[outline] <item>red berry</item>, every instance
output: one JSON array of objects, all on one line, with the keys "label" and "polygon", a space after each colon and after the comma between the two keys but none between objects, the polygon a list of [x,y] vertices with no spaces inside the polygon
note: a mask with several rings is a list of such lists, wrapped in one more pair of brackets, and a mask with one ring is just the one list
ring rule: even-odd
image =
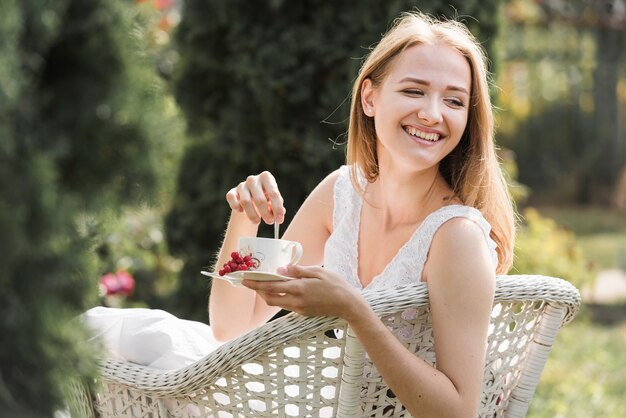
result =
[{"label": "red berry", "polygon": [[254,266],[254,261],[250,260],[249,259],[246,263],[246,265],[249,269],[250,268]]},{"label": "red berry", "polygon": [[223,270],[219,270],[219,272],[218,272],[220,276],[224,276],[225,275],[225,271]]},{"label": "red berry", "polygon": [[237,252],[232,252],[231,254],[231,258],[234,259],[235,259],[241,255]]},{"label": "red berry", "polygon": [[235,262],[230,262],[229,264],[232,271],[236,271],[236,270],[238,266]]},{"label": "red berry", "polygon": [[232,270],[230,266],[228,265],[224,267],[222,271],[224,271],[226,273],[230,273]]},{"label": "red berry", "polygon": [[248,262],[251,260],[251,256],[247,255],[243,257],[243,261],[247,263]]},{"label": "red berry", "polygon": [[248,269],[247,266],[243,265],[241,265],[237,267],[237,271],[246,271]]}]

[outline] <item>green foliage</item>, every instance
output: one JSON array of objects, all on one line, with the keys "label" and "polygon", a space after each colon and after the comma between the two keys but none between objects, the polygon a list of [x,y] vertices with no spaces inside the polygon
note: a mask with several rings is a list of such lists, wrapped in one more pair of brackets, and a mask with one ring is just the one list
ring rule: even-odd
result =
[{"label": "green foliage", "polygon": [[[539,2],[531,0],[511,0],[506,7],[506,18],[503,25],[506,35],[500,38],[503,59],[501,63],[498,82],[500,86],[499,104],[505,109],[500,118],[502,142],[517,153],[520,167],[520,180],[534,189],[534,200],[549,204],[609,204],[615,192],[618,178],[626,160],[626,139],[619,127],[625,116],[623,102],[622,86],[624,82],[626,25],[616,16],[621,12],[604,1],[606,7],[599,7],[600,3],[579,0],[564,2]],[[616,24],[609,24],[610,19],[616,19]]]},{"label": "green foliage", "polygon": [[623,211],[616,209],[612,210],[600,207],[545,207],[541,206],[540,211],[543,215],[551,217],[556,220],[558,224],[570,230],[576,234],[578,242],[586,258],[599,269],[610,269],[619,268],[626,271],[626,218]]},{"label": "green foliage", "polygon": [[515,260],[512,272],[524,274],[539,274],[561,278],[567,280],[580,289],[591,282],[594,278],[592,266],[585,258],[577,242],[573,233],[558,226],[554,220],[541,216],[535,208],[529,208],[524,211],[524,222],[517,236],[515,251]]},{"label": "green foliage", "polygon": [[560,200],[575,201],[588,191],[585,184],[589,187],[593,180],[590,176],[589,169],[591,162],[586,144],[593,135],[593,130],[589,115],[582,114],[576,106],[566,102],[554,104],[544,109],[539,109],[516,127],[515,131],[500,136],[503,142],[510,145],[515,151],[520,170],[520,181],[532,188],[536,201],[542,199],[554,202]]},{"label": "green foliage", "polygon": [[126,201],[134,201],[159,189],[162,163],[172,167],[173,153],[168,140],[179,124],[172,122],[173,113],[160,97],[163,87],[152,71],[152,63],[135,55],[140,45],[141,31],[132,30],[133,15],[129,5],[112,0],[18,1],[2,0],[0,7],[0,111],[0,293],[0,408],[6,416],[48,417],[62,404],[62,389],[73,375],[92,375],[95,365],[88,346],[75,343],[85,339],[85,332],[73,318],[96,301],[97,263],[91,252],[93,237],[77,228],[78,214]]},{"label": "green foliage", "polygon": [[[565,417],[572,418],[605,417],[617,418],[626,416],[626,404],[623,397],[626,392],[626,358],[623,354],[626,343],[626,323],[604,326],[586,320],[579,314],[578,318],[560,331],[549,359],[543,372],[528,413],[528,418],[544,418]],[[622,319],[625,307],[622,307]]]},{"label": "green foliage", "polygon": [[224,197],[226,192],[248,176],[268,169],[276,176],[288,209],[287,222],[314,186],[344,161],[343,145],[347,122],[351,82],[356,76],[361,59],[399,13],[419,7],[421,11],[440,16],[472,16],[479,19],[463,18],[489,50],[497,30],[500,0],[484,1],[414,1],[404,0],[347,2],[288,1],[246,2],[229,0],[199,1],[184,1],[183,17],[175,37],[180,51],[180,64],[174,74],[175,94],[186,116],[193,143],[186,150],[178,180],[177,194],[166,223],[167,238],[173,251],[186,260],[179,295],[182,304],[177,314],[202,319],[206,318],[206,281],[198,274],[202,267],[209,265],[220,244],[229,213]]},{"label": "green foliage", "polygon": [[[514,251],[515,259],[510,273],[525,274],[539,274],[561,278],[569,281],[580,289],[584,286],[590,284],[594,277],[594,265],[582,250],[574,233],[551,218],[542,216],[534,207],[527,207],[521,217],[522,222],[518,229]],[[513,153],[508,151],[501,153],[503,170],[505,171],[511,194],[518,206],[528,199],[530,192],[529,188],[517,181],[518,169]]]},{"label": "green foliage", "polygon": [[579,236],[586,236],[601,233],[614,233],[626,237],[626,218],[623,210],[615,209],[608,209],[603,207],[597,206],[582,207],[578,206],[541,206],[541,212],[546,216],[554,218],[561,225],[571,230]]},{"label": "green foliage", "polygon": [[[128,307],[148,307],[162,309],[168,308],[168,298],[175,288],[177,284],[178,273],[182,267],[182,261],[169,255],[163,232],[162,217],[162,212],[150,207],[128,208],[120,214],[115,212],[109,216],[86,220],[85,224],[87,228],[93,230],[98,236],[96,251],[99,261],[99,271],[103,273],[115,272],[119,270],[128,271],[135,279],[135,291],[131,296],[123,298],[116,304]],[[104,300],[105,304],[111,304],[111,300]]]},{"label": "green foliage", "polygon": [[74,0],[70,3],[65,13],[59,16],[64,22],[53,43],[44,56],[46,64],[38,81],[40,88],[39,112],[46,115],[44,128],[49,132],[40,145],[56,160],[60,183],[69,191],[80,195],[97,204],[111,200],[139,200],[151,196],[158,187],[161,159],[175,152],[167,140],[177,131],[171,113],[163,99],[164,87],[153,74],[150,61],[141,55],[146,53],[140,28],[132,24],[133,15],[127,10],[108,0],[94,2]]},{"label": "green foliage", "polygon": [[74,347],[76,341],[84,339],[85,335],[81,328],[67,322],[87,306],[88,301],[94,300],[95,290],[84,278],[94,273],[93,264],[88,258],[86,242],[77,235],[69,213],[76,208],[58,193],[49,161],[36,153],[18,158],[2,151],[0,159],[0,189],[2,197],[0,201],[0,229],[2,237],[0,252],[0,307],[2,342],[0,350],[0,407],[11,416],[50,416],[52,406],[58,405],[60,394],[56,389],[69,373],[91,374],[94,366],[85,356],[86,347]]}]

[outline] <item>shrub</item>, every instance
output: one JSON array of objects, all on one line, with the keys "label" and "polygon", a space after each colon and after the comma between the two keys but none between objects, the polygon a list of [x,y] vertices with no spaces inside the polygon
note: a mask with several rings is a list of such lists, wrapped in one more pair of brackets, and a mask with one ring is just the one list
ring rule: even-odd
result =
[{"label": "shrub", "polygon": [[92,239],[88,230],[78,228],[80,214],[152,197],[157,192],[166,167],[170,167],[172,120],[161,97],[163,86],[155,75],[150,61],[142,59],[137,54],[141,42],[140,31],[133,31],[133,13],[130,5],[113,0],[60,0],[55,2],[35,0],[3,0],[0,17],[0,198],[0,312],[2,341],[0,345],[0,408],[5,416],[50,417],[62,403],[63,389],[72,375],[93,373],[96,364],[86,344],[76,344],[86,338],[85,332],[71,319],[97,301],[97,263],[91,251]]},{"label": "shrub", "polygon": [[581,249],[577,244],[573,233],[558,226],[556,222],[552,219],[541,216],[535,208],[528,208],[523,212],[524,222],[519,231],[516,242],[515,255],[515,260],[512,272],[524,274],[538,274],[557,277],[567,280],[580,289],[594,280],[593,267],[585,258]]}]

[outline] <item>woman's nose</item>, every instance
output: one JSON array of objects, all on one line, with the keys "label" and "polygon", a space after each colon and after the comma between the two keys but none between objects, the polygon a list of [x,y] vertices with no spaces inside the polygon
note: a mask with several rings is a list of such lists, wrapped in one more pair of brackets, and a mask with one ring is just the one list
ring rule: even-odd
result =
[{"label": "woman's nose", "polygon": [[422,106],[418,111],[417,117],[426,123],[431,124],[441,123],[442,119],[442,115],[441,110],[439,104],[435,101],[424,101]]}]

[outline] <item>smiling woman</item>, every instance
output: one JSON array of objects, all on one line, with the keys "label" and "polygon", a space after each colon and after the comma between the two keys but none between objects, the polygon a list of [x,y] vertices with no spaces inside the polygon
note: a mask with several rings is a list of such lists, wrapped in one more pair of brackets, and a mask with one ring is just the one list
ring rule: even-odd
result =
[{"label": "smiling woman", "polygon": [[[338,168],[318,184],[297,212],[282,238],[302,244],[301,265],[281,266],[276,272],[293,280],[263,281],[244,279],[240,288],[218,278],[212,282],[209,309],[211,327],[196,327],[208,345],[240,336],[272,318],[281,308],[309,316],[337,316],[346,321],[378,371],[408,413],[421,416],[476,416],[482,384],[487,335],[497,272],[506,272],[510,265],[514,230],[512,205],[495,156],[493,137],[493,119],[488,91],[484,55],[478,43],[461,23],[437,21],[416,13],[403,14],[366,59],[354,85],[348,139],[348,164]],[[427,282],[435,347],[436,365],[414,355],[390,331],[361,294],[364,289],[374,292],[421,282]],[[242,237],[256,236],[260,222],[269,224],[284,223],[286,208],[274,174],[266,171],[243,180],[225,195],[232,212],[216,266],[225,266]],[[179,335],[189,324],[171,319],[165,329],[150,329],[156,334]],[[131,312],[115,312],[114,317],[123,317],[127,329],[135,320]],[[125,335],[115,334],[113,342],[124,342]],[[106,335],[106,324],[96,326]]]},{"label": "smiling woman", "polygon": [[[437,164],[457,146],[461,139],[467,123],[469,96],[468,92],[471,87],[471,72],[468,62],[455,50],[445,45],[431,44],[420,44],[409,47],[395,61],[383,82],[376,86],[370,77],[364,80],[361,92],[361,102],[367,116],[374,118],[378,152],[379,164],[386,165],[381,159],[394,160],[395,164],[406,164],[406,168],[411,171],[421,171],[427,168],[436,173],[438,169]],[[407,146],[407,141],[415,142],[414,146]],[[388,153],[397,153],[393,157]]]},{"label": "smiling woman", "polygon": [[[225,283],[214,283],[209,306],[213,328],[218,338],[231,338],[270,318],[279,307],[306,315],[339,316],[347,321],[385,381],[410,413],[422,416],[475,416],[482,378],[485,341],[496,272],[506,272],[511,265],[514,228],[512,204],[496,159],[493,141],[493,117],[489,96],[484,52],[464,26],[456,22],[439,22],[419,14],[403,14],[366,59],[354,84],[348,138],[347,164],[324,179],[300,208],[283,237],[303,244],[304,254],[300,263],[311,266],[290,266],[279,273],[299,279],[281,282],[242,282],[257,294],[231,290]],[[358,290],[375,290],[423,281],[428,283],[437,361],[436,369],[409,353],[389,332],[363,300]],[[240,234],[255,234],[258,222],[282,222],[284,211],[280,192],[272,175],[266,172],[250,177],[226,194],[232,213],[219,260],[223,259]],[[245,302],[251,304],[247,310],[240,309]]]}]

